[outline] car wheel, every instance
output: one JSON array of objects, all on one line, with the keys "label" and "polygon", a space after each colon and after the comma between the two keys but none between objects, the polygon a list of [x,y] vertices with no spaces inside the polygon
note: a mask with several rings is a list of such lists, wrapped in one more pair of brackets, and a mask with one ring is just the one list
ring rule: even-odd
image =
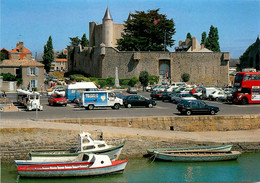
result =
[{"label": "car wheel", "polygon": [[65,108],[67,105],[68,104],[64,104]]},{"label": "car wheel", "polygon": [[149,108],[152,108],[153,106],[150,102],[148,105]]},{"label": "car wheel", "polygon": [[120,107],[120,105],[119,104],[115,104],[113,108],[114,109],[118,110]]},{"label": "car wheel", "polygon": [[243,105],[247,104],[248,103],[247,98],[242,98],[241,103]]},{"label": "car wheel", "polygon": [[127,108],[131,108],[131,104],[127,104]]},{"label": "car wheel", "polygon": [[215,111],[213,110],[211,110],[210,113],[211,115],[215,115]]},{"label": "car wheel", "polygon": [[162,99],[162,103],[163,102],[166,100]]},{"label": "car wheel", "polygon": [[89,105],[88,108],[89,110],[93,110],[94,109],[94,105]]},{"label": "car wheel", "polygon": [[186,115],[191,115],[191,111],[189,109],[187,112],[186,110]]}]

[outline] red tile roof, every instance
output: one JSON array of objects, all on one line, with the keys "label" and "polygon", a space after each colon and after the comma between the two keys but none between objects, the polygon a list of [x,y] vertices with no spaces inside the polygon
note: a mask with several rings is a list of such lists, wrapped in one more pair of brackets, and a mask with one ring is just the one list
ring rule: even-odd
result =
[{"label": "red tile roof", "polygon": [[67,62],[67,59],[57,59],[54,61],[59,62]]},{"label": "red tile roof", "polygon": [[[13,53],[19,53],[19,46],[18,44],[16,48],[11,50],[11,51],[8,52]],[[31,53],[31,51],[27,49],[27,48],[23,46],[22,49],[23,49],[23,53]]]},{"label": "red tile roof", "polygon": [[29,66],[33,66],[42,67],[45,65],[43,64],[42,64],[34,60],[3,60],[1,64],[0,63],[0,67],[3,66],[16,66],[14,67],[21,66],[25,66],[23,67]]}]

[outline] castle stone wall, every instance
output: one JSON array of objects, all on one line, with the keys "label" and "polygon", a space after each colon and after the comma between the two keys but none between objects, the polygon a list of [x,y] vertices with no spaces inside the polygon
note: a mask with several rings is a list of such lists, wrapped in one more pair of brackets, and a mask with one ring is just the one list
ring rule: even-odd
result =
[{"label": "castle stone wall", "polygon": [[106,48],[106,54],[102,61],[102,78],[114,77],[115,67],[118,67],[119,78],[123,78],[138,77],[141,71],[146,70],[149,74],[159,76],[159,60],[170,60],[170,67],[171,77],[172,81],[181,81],[181,75],[184,73],[189,73],[191,77],[189,83],[194,84],[212,85],[221,86],[229,84],[228,68],[229,70],[228,61],[223,61],[223,53],[189,53],[185,52],[181,53],[169,52],[139,52],[140,60],[134,60],[134,52],[120,52],[115,49],[111,48]]}]

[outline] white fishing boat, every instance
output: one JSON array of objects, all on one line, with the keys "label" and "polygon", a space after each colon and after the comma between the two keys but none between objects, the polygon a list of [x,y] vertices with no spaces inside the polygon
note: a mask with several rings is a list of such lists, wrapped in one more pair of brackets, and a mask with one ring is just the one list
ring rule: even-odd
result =
[{"label": "white fishing boat", "polygon": [[84,132],[79,134],[79,144],[77,148],[72,148],[68,150],[63,149],[49,150],[34,150],[29,152],[30,159],[36,161],[40,162],[41,161],[54,161],[61,162],[72,161],[81,153],[92,153],[97,154],[108,155],[111,160],[116,160],[118,159],[121,152],[125,143],[125,141],[120,143],[117,145],[108,145],[105,141],[99,140],[93,140],[90,133]]},{"label": "white fishing boat", "polygon": [[111,161],[109,157],[106,155],[93,155],[90,160],[81,162],[71,162],[63,163],[49,164],[39,165],[19,166],[17,167],[18,173],[20,176],[25,177],[57,177],[88,176],[101,175],[113,173],[122,173],[124,170],[128,162],[128,158],[127,160],[121,160]]}]

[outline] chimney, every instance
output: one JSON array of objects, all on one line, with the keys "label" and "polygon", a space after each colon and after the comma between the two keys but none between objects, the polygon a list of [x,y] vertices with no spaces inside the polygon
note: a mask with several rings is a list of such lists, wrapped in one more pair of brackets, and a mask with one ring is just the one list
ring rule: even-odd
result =
[{"label": "chimney", "polygon": [[204,49],[205,47],[203,43],[201,45],[201,49]]},{"label": "chimney", "polygon": [[194,37],[192,37],[192,50],[191,48],[192,51],[196,49],[197,49],[196,42],[196,38]]},{"label": "chimney", "polygon": [[23,42],[20,41],[18,45],[19,45],[19,52],[23,52]]}]

